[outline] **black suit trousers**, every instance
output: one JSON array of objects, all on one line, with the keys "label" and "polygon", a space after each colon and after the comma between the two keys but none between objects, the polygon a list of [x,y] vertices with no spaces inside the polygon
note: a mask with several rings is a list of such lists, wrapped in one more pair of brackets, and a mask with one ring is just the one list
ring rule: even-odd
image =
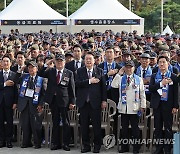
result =
[{"label": "black suit trousers", "polygon": [[85,105],[81,108],[80,109],[80,122],[82,137],[82,141],[84,148],[88,148],[90,145],[89,130],[89,126],[90,122],[92,123],[94,136],[94,144],[95,148],[100,149],[102,141],[101,138],[101,108],[95,109],[92,108],[89,102],[85,102]]},{"label": "black suit trousers", "polygon": [[[167,103],[165,102],[160,102],[160,104],[158,108],[153,110],[154,116],[154,122],[155,130],[154,134],[156,139],[172,139],[173,135],[172,129],[173,119],[172,109],[170,107],[169,109],[164,107],[163,103]],[[164,146],[165,151],[170,151],[171,148],[171,144],[157,144],[156,147],[159,148],[163,148]],[[164,132],[163,129],[163,125],[164,127]]]},{"label": "black suit trousers", "polygon": [[60,137],[60,122],[62,119],[63,129],[63,144],[65,145],[69,145],[71,135],[70,134],[70,126],[68,114],[68,110],[67,107],[59,107],[58,103],[59,103],[61,102],[56,102],[56,96],[54,96],[53,99],[52,104],[50,105],[52,116],[53,125],[52,134],[52,143],[55,145],[61,145],[60,140],[61,142]]},{"label": "black suit trousers", "polygon": [[[5,106],[5,104],[4,99],[3,99],[0,105],[0,141],[10,141],[12,140],[13,132],[13,109],[9,107]],[[6,126],[5,124],[6,121]]]},{"label": "black suit trousers", "polygon": [[34,113],[32,113],[30,107],[29,108],[29,103],[33,103],[28,100],[26,101],[28,101],[26,106],[24,110],[21,113],[21,118],[20,116],[22,130],[23,132],[23,143],[21,144],[26,145],[32,144],[31,143],[31,138],[33,133],[34,144],[37,145],[41,145],[42,138],[41,134],[42,136],[42,121],[43,117],[42,113],[40,116],[38,113],[38,111]]},{"label": "black suit trousers", "polygon": [[[128,139],[130,137],[129,134],[128,129],[129,131],[129,121],[131,125],[131,130],[133,138],[134,139],[135,139],[139,140],[140,138],[140,131],[138,126],[139,120],[139,118],[137,114],[121,114],[121,118],[122,132],[121,130],[122,139]],[[141,146],[137,144],[133,144],[133,151],[137,151],[139,150],[139,146]],[[122,145],[122,149],[127,149],[129,148],[128,146],[130,145],[126,144],[122,144],[121,147]]]}]

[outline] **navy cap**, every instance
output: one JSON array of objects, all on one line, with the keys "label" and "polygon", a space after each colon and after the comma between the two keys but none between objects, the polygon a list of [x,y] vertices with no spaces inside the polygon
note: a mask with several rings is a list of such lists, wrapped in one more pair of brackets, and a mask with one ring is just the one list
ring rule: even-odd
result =
[{"label": "navy cap", "polygon": [[38,67],[37,63],[33,60],[32,60],[28,62],[27,67],[30,65],[32,65],[34,67]]},{"label": "navy cap", "polygon": [[73,53],[70,51],[69,51],[65,53],[65,57],[69,56],[73,57]]},{"label": "navy cap", "polygon": [[101,53],[99,51],[95,51],[94,53],[94,57],[101,57]]},{"label": "navy cap", "polygon": [[125,66],[128,66],[135,67],[135,65],[133,61],[131,60],[129,60],[125,62]]},{"label": "navy cap", "polygon": [[161,36],[157,35],[153,37],[155,40],[159,40],[161,38],[159,37]]},{"label": "navy cap", "polygon": [[178,55],[180,55],[180,50],[177,50],[176,53]]},{"label": "navy cap", "polygon": [[123,36],[125,37],[122,37],[122,41],[128,41],[128,37],[127,36]]},{"label": "navy cap", "polygon": [[174,39],[178,39],[179,37],[179,35],[177,34],[173,34],[172,37]]},{"label": "navy cap", "polygon": [[164,39],[167,41],[171,41],[173,39],[169,36]]},{"label": "navy cap", "polygon": [[138,40],[142,40],[142,37],[137,35],[136,38]]},{"label": "navy cap", "polygon": [[44,39],[46,40],[43,40],[43,44],[50,44],[50,41],[48,39]]},{"label": "navy cap", "polygon": [[99,32],[97,32],[96,35],[96,37],[101,37],[103,35]]},{"label": "navy cap", "polygon": [[140,55],[140,58],[150,58],[150,55],[146,53],[144,53]]},{"label": "navy cap", "polygon": [[124,55],[131,55],[131,51],[127,50],[123,50],[122,53]]},{"label": "navy cap", "polygon": [[150,52],[150,59],[158,58],[157,57],[157,53],[155,52]]},{"label": "navy cap", "polygon": [[65,60],[65,56],[62,54],[56,54],[55,59],[58,60],[63,60],[61,61]]},{"label": "navy cap", "polygon": [[138,43],[143,44],[145,45],[145,42],[142,40]]}]

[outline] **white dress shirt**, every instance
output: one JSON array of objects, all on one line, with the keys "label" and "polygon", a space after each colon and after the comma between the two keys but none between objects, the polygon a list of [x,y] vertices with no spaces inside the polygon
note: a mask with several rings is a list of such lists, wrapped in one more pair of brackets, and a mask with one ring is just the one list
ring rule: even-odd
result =
[{"label": "white dress shirt", "polygon": [[[6,71],[3,69],[3,76],[6,75],[8,79],[9,74],[10,70],[8,70]],[[4,87],[6,86],[6,83],[4,82]],[[7,72],[7,73],[6,72]],[[6,74],[5,73],[6,73]]]},{"label": "white dress shirt", "polygon": [[[75,68],[76,66],[76,62],[79,69],[81,67],[82,59],[79,60],[75,60]],[[77,62],[78,61],[78,64]]]},{"label": "white dress shirt", "polygon": [[[92,72],[91,73],[91,76],[92,78],[93,68],[89,70],[90,69],[86,68],[88,76],[89,76],[88,71]],[[90,79],[89,80],[89,84],[91,84]]]}]

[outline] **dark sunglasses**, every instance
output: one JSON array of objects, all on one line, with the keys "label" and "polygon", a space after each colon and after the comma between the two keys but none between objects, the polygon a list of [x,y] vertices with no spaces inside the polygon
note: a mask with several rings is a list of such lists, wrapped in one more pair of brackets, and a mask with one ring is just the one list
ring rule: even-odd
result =
[{"label": "dark sunglasses", "polygon": [[141,55],[143,53],[135,53],[135,55]]}]

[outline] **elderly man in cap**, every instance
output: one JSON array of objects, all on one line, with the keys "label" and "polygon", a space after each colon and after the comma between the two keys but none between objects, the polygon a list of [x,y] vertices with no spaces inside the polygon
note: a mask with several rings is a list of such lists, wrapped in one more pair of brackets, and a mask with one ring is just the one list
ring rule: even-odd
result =
[{"label": "elderly man in cap", "polygon": [[[75,102],[75,86],[73,72],[65,68],[65,56],[62,54],[56,54],[55,59],[55,67],[51,68],[51,67],[46,68],[45,66],[39,73],[42,77],[48,78],[48,82],[47,89],[45,95],[44,101],[48,103],[50,105],[52,116],[53,126],[52,133],[52,137],[51,150],[56,150],[61,148],[60,137],[60,129],[59,124],[62,117],[63,129],[63,149],[66,151],[70,151],[69,143],[70,141],[70,130],[68,112],[67,114],[68,109],[73,109]],[[47,62],[47,64],[53,61],[51,60]],[[47,65],[50,66],[52,65]]]},{"label": "elderly man in cap", "polygon": [[151,52],[149,53],[150,55],[150,63],[149,66],[150,64],[152,71],[153,69],[153,68],[157,67],[157,56],[156,52]]},{"label": "elderly man in cap", "polygon": [[27,65],[28,69],[28,73],[20,74],[23,72],[19,71],[17,74],[17,81],[19,78],[20,87],[18,101],[18,111],[21,112],[21,118],[20,116],[22,130],[23,134],[23,139],[21,148],[25,148],[32,147],[31,138],[32,134],[33,135],[34,145],[36,150],[37,149],[41,148],[41,140],[42,120],[42,115],[41,117],[43,102],[43,96],[44,92],[43,85],[43,78],[37,75],[38,67],[37,63],[34,61],[30,61]]},{"label": "elderly man in cap", "polygon": [[152,74],[152,70],[149,64],[150,62],[150,55],[146,53],[143,53],[140,57],[140,61],[141,65],[136,69],[136,75],[140,76],[143,80],[144,84],[145,91],[146,95],[146,99],[149,101],[150,101],[150,97],[149,86],[150,79]]},{"label": "elderly man in cap", "polygon": [[177,61],[174,66],[178,69],[178,75],[180,72],[180,50],[177,50],[176,54],[177,60]]},{"label": "elderly man in cap", "polygon": [[[120,114],[121,112],[122,135],[122,139],[127,139],[129,135],[128,132],[129,122],[131,123],[132,133],[134,139],[140,139],[140,133],[138,125],[139,121],[139,117],[146,107],[146,100],[144,86],[142,78],[138,76],[134,73],[135,67],[135,63],[131,60],[125,62],[124,73],[123,77],[119,74],[116,75],[112,82],[111,86],[114,88],[118,88],[119,90],[119,102],[117,107],[119,111]],[[121,146],[121,150],[119,150],[120,153],[129,152],[129,148],[128,144],[122,144]],[[136,142],[133,146],[133,153],[139,153],[139,149],[140,147]]]},{"label": "elderly man in cap", "polygon": [[122,67],[124,66],[126,61],[131,60],[131,54],[132,54],[130,50],[129,50],[126,49],[122,51],[122,62],[119,64],[121,68]]}]

